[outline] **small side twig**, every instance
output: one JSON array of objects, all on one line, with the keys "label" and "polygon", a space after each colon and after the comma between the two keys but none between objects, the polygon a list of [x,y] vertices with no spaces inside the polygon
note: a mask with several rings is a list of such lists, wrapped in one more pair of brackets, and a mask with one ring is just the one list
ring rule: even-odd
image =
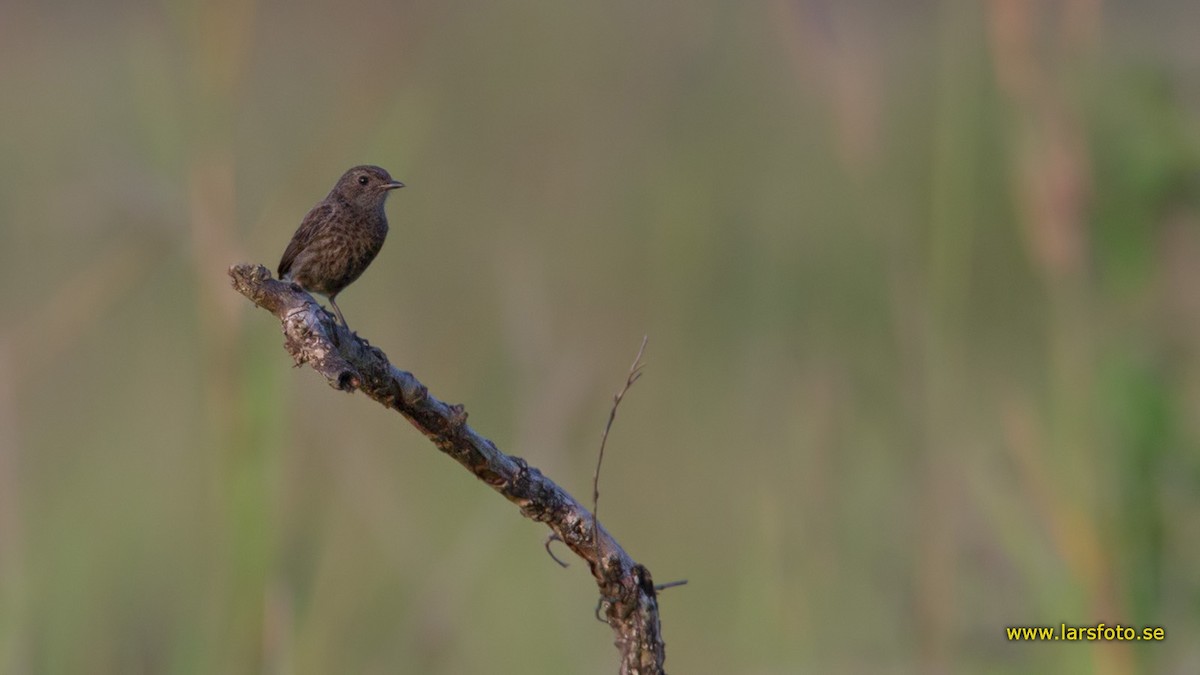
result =
[{"label": "small side twig", "polygon": [[615,420],[617,410],[624,396],[639,378],[645,365],[642,361],[643,354],[649,337],[644,335],[639,350],[631,366],[625,382],[621,389],[614,395],[613,402],[607,422],[602,435],[595,472],[593,478],[593,506],[592,510],[593,524],[593,545],[598,547],[598,510],[599,492],[598,485],[608,436]]},{"label": "small side twig", "polygon": [[564,568],[569,567],[569,563],[555,555],[550,545],[555,542],[563,542],[562,538],[552,531],[551,533],[544,542],[544,547],[548,555],[559,565]]}]

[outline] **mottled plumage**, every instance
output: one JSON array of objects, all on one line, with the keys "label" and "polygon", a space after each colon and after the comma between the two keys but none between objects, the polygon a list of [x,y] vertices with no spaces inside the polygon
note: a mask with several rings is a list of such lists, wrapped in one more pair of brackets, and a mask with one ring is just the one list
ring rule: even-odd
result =
[{"label": "mottled plumage", "polygon": [[362,165],[352,168],[345,173],[327,196],[310,210],[294,234],[281,259],[278,270],[281,279],[293,282],[309,292],[327,296],[342,325],[346,322],[335,301],[336,296],[363,273],[381,249],[388,231],[388,225],[384,205],[390,190],[403,187],[403,183],[393,180],[387,171],[377,166]]}]

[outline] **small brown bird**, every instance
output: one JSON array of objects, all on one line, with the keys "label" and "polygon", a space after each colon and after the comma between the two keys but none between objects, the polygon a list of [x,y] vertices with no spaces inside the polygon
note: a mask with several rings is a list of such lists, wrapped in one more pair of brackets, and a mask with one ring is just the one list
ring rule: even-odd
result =
[{"label": "small brown bird", "polygon": [[405,187],[401,182],[394,180],[387,171],[377,166],[361,165],[348,170],[325,198],[310,210],[294,234],[279,263],[278,272],[281,279],[295,284],[309,292],[327,296],[341,324],[349,328],[334,298],[362,274],[380,251],[388,232],[388,225],[384,205],[390,190]]}]

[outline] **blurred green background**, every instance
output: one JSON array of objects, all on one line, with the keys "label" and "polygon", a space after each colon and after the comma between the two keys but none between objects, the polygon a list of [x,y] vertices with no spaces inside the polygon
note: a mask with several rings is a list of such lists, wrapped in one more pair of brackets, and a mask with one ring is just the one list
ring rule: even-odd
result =
[{"label": "blurred green background", "polygon": [[[445,400],[465,403],[477,430],[584,498],[608,408],[644,333],[650,336],[647,373],[625,400],[609,443],[600,506],[605,524],[658,581],[691,580],[661,597],[669,670],[678,673],[1197,673],[1200,663],[1200,117],[1200,4],[1190,0],[925,2],[723,1],[285,3],[280,0],[5,2],[0,9],[0,271],[8,307],[0,329],[0,673],[25,674],[614,673],[612,631],[592,618],[597,589],[580,563],[561,571],[542,550],[545,533],[378,404],[334,391],[283,353],[278,322],[229,289],[226,267],[242,260],[274,265],[297,223],[349,165],[376,162],[410,185],[389,200],[392,236],[376,263],[340,302],[351,324]],[[1163,644],[1006,643],[1006,624],[1164,625]]]}]

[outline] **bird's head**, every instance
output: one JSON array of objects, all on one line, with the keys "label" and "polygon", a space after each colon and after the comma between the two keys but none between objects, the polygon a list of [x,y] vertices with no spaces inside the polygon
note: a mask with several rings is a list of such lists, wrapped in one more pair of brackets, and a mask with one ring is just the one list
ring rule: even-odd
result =
[{"label": "bird's head", "polygon": [[386,170],[378,166],[362,165],[349,169],[338,182],[333,190],[344,200],[365,209],[381,208],[391,190],[404,187],[402,182],[394,180]]}]

